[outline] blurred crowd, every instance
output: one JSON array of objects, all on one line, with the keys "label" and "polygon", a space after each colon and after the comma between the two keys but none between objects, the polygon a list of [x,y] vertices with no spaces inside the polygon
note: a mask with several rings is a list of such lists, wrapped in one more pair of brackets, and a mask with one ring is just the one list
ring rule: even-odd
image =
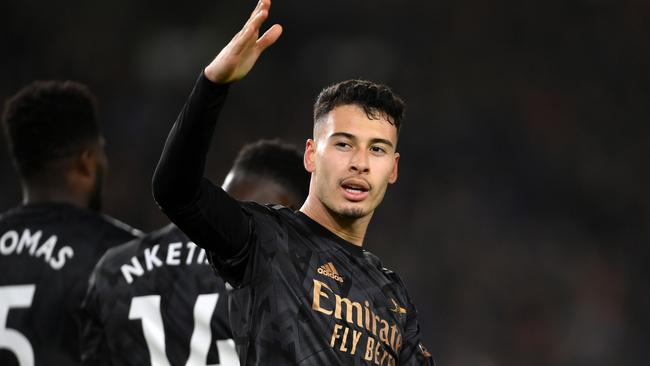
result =
[{"label": "blurred crowd", "polygon": [[[271,20],[286,27],[282,40],[267,53],[249,77],[232,87],[214,142],[207,175],[220,183],[241,144],[263,138],[281,137],[300,146],[311,133],[311,104],[322,86],[347,78],[362,77],[390,85],[409,105],[400,140],[400,177],[371,223],[367,246],[401,274],[419,308],[424,339],[440,365],[650,365],[650,268],[650,172],[646,160],[650,153],[650,2],[633,0],[503,1],[326,1],[276,1]],[[0,61],[0,99],[4,99],[34,79],[73,79],[86,83],[98,95],[110,166],[106,189],[106,212],[147,232],[166,223],[151,199],[150,180],[167,133],[199,72],[236,30],[252,3],[232,0],[187,2],[151,1],[50,2],[9,0],[0,3],[0,38],[4,47]],[[20,189],[3,141],[0,150],[0,210],[19,204]]]}]

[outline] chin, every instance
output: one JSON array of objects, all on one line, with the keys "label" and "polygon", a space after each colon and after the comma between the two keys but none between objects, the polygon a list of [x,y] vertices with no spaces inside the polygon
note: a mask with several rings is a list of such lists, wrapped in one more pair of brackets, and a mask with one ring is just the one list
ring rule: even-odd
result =
[{"label": "chin", "polygon": [[367,214],[362,208],[358,207],[346,207],[336,211],[337,214],[344,218],[351,219],[358,219],[363,217],[367,215]]}]

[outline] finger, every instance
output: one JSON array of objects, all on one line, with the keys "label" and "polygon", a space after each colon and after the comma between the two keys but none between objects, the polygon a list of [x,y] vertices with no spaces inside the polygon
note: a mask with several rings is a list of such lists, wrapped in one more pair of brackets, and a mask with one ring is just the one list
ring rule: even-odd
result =
[{"label": "finger", "polygon": [[260,0],[248,19],[247,20],[244,26],[245,27],[251,24],[262,11],[266,11],[267,15],[269,10],[270,4],[269,0]]},{"label": "finger", "polygon": [[249,18],[250,19],[252,19],[259,10],[263,7],[268,7],[269,1],[267,0],[262,0],[258,1]]},{"label": "finger", "polygon": [[276,24],[270,28],[257,40],[256,44],[260,52],[263,52],[267,48],[276,42],[282,34],[283,30],[282,25]]},{"label": "finger", "polygon": [[259,35],[259,29],[268,16],[268,12],[263,10],[257,13],[255,17],[251,19],[246,23],[242,29],[232,40],[233,44],[233,50],[238,53],[245,48],[250,45],[255,43]]},{"label": "finger", "polygon": [[249,21],[248,26],[252,28],[256,31],[258,32],[264,22],[268,17],[269,13],[267,10],[262,9],[258,12],[256,16]]},{"label": "finger", "polygon": [[253,44],[257,41],[259,35],[259,31],[261,26],[268,16],[268,12],[264,11],[261,11],[248,23],[244,27],[239,35],[236,40],[236,48],[240,49],[244,48]]},{"label": "finger", "polygon": [[256,17],[260,10],[264,5],[264,0],[261,0],[257,2],[256,6],[251,13],[249,17],[243,25],[239,32],[233,37],[233,41],[236,39],[243,38],[246,32],[247,28],[250,28],[250,24],[255,17]]},{"label": "finger", "polygon": [[270,5],[270,0],[260,0],[250,17],[239,32],[235,35],[231,41],[233,51],[237,54],[241,52],[250,45],[255,43],[259,35],[259,29],[268,16],[268,8]]}]

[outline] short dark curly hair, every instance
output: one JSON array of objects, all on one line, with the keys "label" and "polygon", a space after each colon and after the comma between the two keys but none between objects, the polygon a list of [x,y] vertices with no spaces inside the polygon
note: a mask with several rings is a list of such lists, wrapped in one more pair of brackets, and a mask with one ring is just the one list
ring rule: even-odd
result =
[{"label": "short dark curly hair", "polygon": [[405,114],[405,103],[400,97],[393,93],[389,87],[366,80],[352,79],[334,84],[323,89],[316,99],[313,115],[315,124],[322,118],[335,108],[342,105],[357,105],[363,109],[369,119],[377,119],[383,117],[397,128],[398,134]]},{"label": "short dark curly hair", "polygon": [[302,152],[296,147],[279,139],[272,140],[260,140],[256,142],[245,145],[240,151],[233,165],[233,169],[253,176],[271,180],[281,185],[289,192],[295,195],[299,200],[304,201],[308,195],[310,176],[303,167]]},{"label": "short dark curly hair", "polygon": [[22,89],[6,102],[2,119],[10,151],[19,172],[25,177],[29,177],[40,170],[49,161],[70,156],[79,152],[101,138],[97,117],[97,100],[85,85],[72,81],[35,81]]}]

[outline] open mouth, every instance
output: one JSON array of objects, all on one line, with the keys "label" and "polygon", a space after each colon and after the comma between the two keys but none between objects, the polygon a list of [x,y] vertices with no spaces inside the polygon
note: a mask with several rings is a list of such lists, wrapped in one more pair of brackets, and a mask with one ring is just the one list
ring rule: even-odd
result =
[{"label": "open mouth", "polygon": [[351,200],[356,201],[364,199],[367,197],[370,187],[368,183],[362,180],[356,179],[349,179],[344,181],[340,184],[346,194],[347,198]]},{"label": "open mouth", "polygon": [[367,192],[368,190],[368,189],[361,187],[357,187],[346,185],[341,186],[348,192],[353,193],[360,193]]}]

